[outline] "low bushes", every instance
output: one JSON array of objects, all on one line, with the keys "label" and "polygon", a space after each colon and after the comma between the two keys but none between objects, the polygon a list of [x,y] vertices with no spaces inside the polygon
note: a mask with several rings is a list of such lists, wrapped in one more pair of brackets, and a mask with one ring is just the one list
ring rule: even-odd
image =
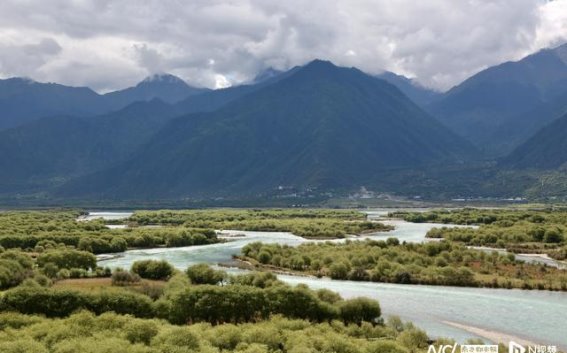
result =
[{"label": "low bushes", "polygon": [[64,268],[67,269],[75,269],[94,270],[96,267],[96,258],[93,254],[89,252],[70,249],[58,249],[46,251],[40,254],[37,259],[37,263],[40,268],[50,263],[55,265],[60,269]]},{"label": "low bushes", "polygon": [[277,316],[262,322],[236,325],[230,324],[217,325],[199,324],[180,327],[171,325],[162,321],[136,318],[109,313],[97,316],[87,312],[79,312],[65,319],[55,319],[32,317],[24,317],[20,314],[0,314],[0,325],[7,322],[11,330],[0,331],[0,351],[4,353],[75,353],[106,353],[110,352],[133,353],[189,353],[200,352],[204,353],[227,352],[256,353],[308,353],[316,352],[329,353],[333,352],[348,353],[394,353],[425,352],[422,335],[414,328],[403,328],[399,331],[387,325],[383,326],[366,324],[359,325],[347,325],[334,321],[330,323],[314,324],[308,321],[288,319]]},{"label": "low bushes", "polygon": [[78,310],[85,309],[98,314],[111,311],[123,314],[130,314],[139,317],[152,317],[154,314],[151,299],[143,295],[127,291],[113,292],[87,293],[79,291],[50,289],[41,287],[19,287],[10,290],[5,293],[0,300],[0,310],[5,311],[15,311],[26,314],[41,314],[47,317],[65,317]]},{"label": "low bushes", "polygon": [[[230,277],[220,271],[216,271],[226,280],[222,286],[208,284],[200,285],[190,284],[185,275],[180,273],[174,276],[158,295],[153,297],[154,301],[147,295],[136,293],[126,288],[109,291],[91,292],[45,288],[38,286],[22,286],[6,291],[0,299],[0,311],[16,311],[27,314],[40,314],[50,317],[65,317],[78,310],[84,309],[100,314],[111,311],[142,317],[157,317],[164,318],[175,324],[183,324],[191,322],[208,322],[213,324],[255,322],[278,314],[290,318],[303,319],[315,322],[329,321],[338,319],[346,323],[355,323],[360,324],[365,321],[373,322],[380,317],[380,308],[377,302],[369,299],[360,299],[342,300],[338,295],[328,291],[315,292],[304,286],[291,287],[279,281],[271,275],[261,273]],[[126,271],[119,270],[114,272],[113,279],[122,276],[136,275]]]},{"label": "low bushes", "polygon": [[147,260],[133,262],[131,270],[132,272],[138,274],[141,278],[157,280],[166,280],[170,278],[174,271],[174,268],[167,261]]}]

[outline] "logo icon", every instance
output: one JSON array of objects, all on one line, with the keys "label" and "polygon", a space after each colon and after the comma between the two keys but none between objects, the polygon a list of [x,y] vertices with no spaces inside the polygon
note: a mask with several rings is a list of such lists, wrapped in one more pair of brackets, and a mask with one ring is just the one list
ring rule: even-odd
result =
[{"label": "logo icon", "polygon": [[509,352],[507,353],[524,353],[526,352],[526,348],[523,346],[513,341],[510,341],[509,344]]},{"label": "logo icon", "polygon": [[452,345],[438,345],[440,346],[436,349],[434,345],[430,345],[428,349],[428,353],[456,353],[457,343],[456,343]]}]

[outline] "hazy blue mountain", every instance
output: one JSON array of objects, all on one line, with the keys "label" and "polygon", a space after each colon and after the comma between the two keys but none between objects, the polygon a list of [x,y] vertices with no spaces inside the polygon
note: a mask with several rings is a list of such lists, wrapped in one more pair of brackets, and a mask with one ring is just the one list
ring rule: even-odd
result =
[{"label": "hazy blue mountain", "polygon": [[111,100],[113,104],[125,106],[137,101],[149,101],[156,98],[168,103],[176,103],[192,95],[203,93],[209,91],[208,89],[198,88],[190,86],[183,80],[175,76],[168,74],[156,74],[146,78],[135,86],[121,90],[105,94],[104,97]]},{"label": "hazy blue mountain", "polygon": [[50,184],[56,184],[74,177],[106,167],[127,157],[144,143],[172,117],[180,113],[175,108],[158,100],[147,102],[137,102],[119,111],[100,116],[84,118],[61,116],[42,118],[22,126],[0,132],[0,192],[11,192],[32,187],[45,187]]},{"label": "hazy blue mountain", "polygon": [[386,71],[381,74],[377,75],[377,77],[385,80],[394,85],[413,101],[422,107],[425,107],[440,98],[442,94],[434,90],[423,87],[418,83],[404,76],[393,73],[393,72]]},{"label": "hazy blue mountain", "polygon": [[556,96],[547,102],[539,104],[530,110],[526,112],[513,117],[510,121],[504,123],[491,133],[491,138],[494,142],[493,146],[499,151],[503,153],[510,152],[520,145],[549,123],[567,114],[567,86],[565,92]]},{"label": "hazy blue mountain", "polygon": [[279,81],[293,74],[300,67],[295,67],[290,70],[276,74],[274,69],[269,75],[261,75],[260,81],[247,84],[234,86],[222,89],[218,89],[190,96],[184,100],[177,103],[176,105],[179,110],[187,113],[208,112],[214,111],[229,103],[256,91]]},{"label": "hazy blue mountain", "polygon": [[567,113],[565,115],[546,126],[512,152],[512,153],[503,160],[503,165],[514,168],[527,169],[553,169],[561,167],[567,163]]},{"label": "hazy blue mountain", "polygon": [[98,115],[121,109],[137,101],[147,101],[158,98],[166,102],[177,102],[192,95],[207,92],[207,89],[199,89],[189,86],[179,78],[171,75],[155,75],[144,80],[134,87],[101,95],[88,88],[82,87],[71,87],[53,83],[39,83],[28,79],[16,78],[0,80],[0,130],[20,126],[43,117],[58,116],[74,116],[81,117]]},{"label": "hazy blue mountain", "polygon": [[271,79],[284,73],[284,71],[278,70],[271,67],[268,68],[258,73],[255,77],[252,82],[255,83],[260,83]]},{"label": "hazy blue mountain", "polygon": [[82,116],[102,113],[107,109],[100,96],[91,89],[83,87],[70,87],[53,83],[39,83],[28,79],[16,78],[0,80],[0,130],[21,125],[40,117],[65,114]]},{"label": "hazy blue mountain", "polygon": [[111,169],[72,182],[61,190],[62,195],[72,196],[89,194],[129,198],[162,197],[178,198],[199,194],[243,194],[267,191],[279,186],[338,188],[358,187],[374,180],[381,171],[428,165],[461,162],[475,153],[472,147],[422,110],[390,83],[367,75],[356,69],[340,68],[326,61],[314,61],[272,84],[245,95],[214,112],[189,115],[172,120],[146,145],[141,148],[132,159]]},{"label": "hazy blue mountain", "polygon": [[[121,100],[113,98],[113,105],[120,105],[132,99],[137,101],[122,109],[97,116],[82,117],[66,115],[58,115],[37,119],[17,127],[0,132],[0,192],[8,192],[32,187],[43,188],[50,184],[55,184],[106,167],[123,159],[144,143],[164,125],[172,117],[203,110],[214,109],[236,98],[277,81],[275,78],[265,80],[262,84],[243,86],[222,90],[196,90],[184,92],[200,96],[202,104],[167,104],[158,99],[145,100],[149,97],[142,94],[149,86],[159,94],[159,88],[166,80],[165,87],[172,83],[181,87],[185,85],[173,76],[144,81],[133,89],[126,92],[128,96],[117,96]],[[214,102],[211,109],[207,102]]]},{"label": "hazy blue mountain", "polygon": [[[507,149],[502,149],[500,137],[495,137],[494,132],[503,127],[514,125],[518,117],[526,118],[525,114],[553,100],[567,90],[567,43],[557,48],[543,50],[516,62],[507,62],[482,71],[445,93],[441,99],[433,103],[429,110],[439,119],[453,130],[487,151],[496,154],[504,153]],[[542,118],[534,115],[533,120],[548,121],[552,118]],[[529,135],[530,131],[522,131],[520,135]],[[504,146],[509,148],[514,146]]]}]

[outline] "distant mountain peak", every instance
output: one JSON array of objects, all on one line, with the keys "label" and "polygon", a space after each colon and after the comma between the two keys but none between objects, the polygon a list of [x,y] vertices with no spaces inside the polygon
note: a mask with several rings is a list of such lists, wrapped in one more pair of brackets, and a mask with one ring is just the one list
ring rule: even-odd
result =
[{"label": "distant mountain peak", "polygon": [[272,78],[278,76],[283,73],[283,71],[275,69],[272,67],[268,67],[268,68],[261,71],[254,77],[253,81],[254,83],[258,83],[263,82]]},{"label": "distant mountain peak", "polygon": [[178,77],[174,75],[165,73],[160,73],[158,74],[153,74],[147,77],[142,81],[138,84],[156,83],[175,84],[179,84],[188,85],[185,81]]},{"label": "distant mountain peak", "polygon": [[315,59],[313,60],[304,66],[306,68],[337,68],[337,66],[330,61],[326,60],[319,59]]},{"label": "distant mountain peak", "polygon": [[26,84],[34,84],[38,82],[32,79],[33,78],[25,77],[11,77],[9,78],[8,78],[0,80],[1,81],[17,83]]},{"label": "distant mountain peak", "polygon": [[342,69],[347,69],[345,68],[339,67],[334,64],[330,61],[318,59],[316,59],[308,63],[298,69],[297,73],[302,76],[308,75],[313,77],[311,78],[323,78],[328,79],[335,76]]},{"label": "distant mountain peak", "polygon": [[156,97],[163,101],[170,104],[178,102],[186,98],[191,95],[201,93],[207,90],[200,88],[192,87],[179,77],[165,73],[160,73],[148,76],[143,81],[139,82],[136,86],[113,92],[107,94],[116,102],[122,102],[121,106],[126,106],[132,102],[139,101],[150,101]]}]

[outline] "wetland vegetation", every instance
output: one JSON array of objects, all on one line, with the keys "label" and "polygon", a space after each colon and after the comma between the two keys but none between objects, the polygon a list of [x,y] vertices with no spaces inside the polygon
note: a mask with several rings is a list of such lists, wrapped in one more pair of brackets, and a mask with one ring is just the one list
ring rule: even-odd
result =
[{"label": "wetland vegetation", "polygon": [[318,276],[325,276],[335,279],[392,283],[504,288],[567,290],[567,271],[540,264],[529,264],[515,259],[514,254],[502,254],[495,251],[489,252],[467,248],[461,244],[447,241],[418,244],[412,243],[401,243],[394,237],[385,240],[348,241],[344,244],[324,243],[307,243],[294,247],[276,244],[253,243],[244,247],[240,259],[251,263],[259,268],[277,270],[283,269]]},{"label": "wetland vegetation", "polygon": [[[177,271],[166,281],[154,281],[141,288],[136,281],[118,286],[109,281],[92,280],[65,280],[50,288],[50,283],[41,283],[30,279],[18,287],[5,291],[0,297],[0,351],[8,353],[77,352],[168,352],[247,352],[251,353],[276,352],[344,352],[360,353],[389,352],[396,353],[425,352],[429,339],[425,332],[395,317],[383,320],[378,302],[367,298],[344,299],[334,292],[324,289],[315,291],[301,285],[293,287],[285,284],[269,273],[254,273],[232,276],[204,265],[189,267],[185,273]],[[134,264],[132,271],[145,267],[147,277],[158,277],[165,266],[157,261]],[[116,272],[133,273],[124,269]]]},{"label": "wetland vegetation", "polygon": [[[269,271],[232,275],[200,263],[181,272],[165,261],[145,260],[134,262],[129,269],[100,267],[95,254],[118,252],[134,248],[165,247],[210,244],[221,241],[216,235],[215,229],[286,231],[309,238],[340,238],[352,234],[390,230],[390,226],[368,220],[362,212],[341,210],[223,210],[161,211],[140,211],[121,221],[77,221],[82,212],[72,210],[3,212],[0,216],[0,351],[9,353],[24,352],[123,352],[338,352],[367,353],[380,352],[403,353],[425,352],[431,340],[425,332],[395,317],[384,318],[378,301],[362,297],[346,299],[327,289],[313,290],[304,285],[291,286],[281,281]],[[482,240],[486,226],[501,230],[496,236],[507,245],[532,243],[547,249],[561,249],[565,244],[563,215],[552,212],[523,210],[530,216],[516,213],[463,210],[459,212],[440,211],[436,217],[424,212],[425,221],[450,223],[449,219],[438,219],[442,214],[461,224],[480,224],[480,228],[437,229],[430,232],[445,232],[441,241],[420,244],[404,243],[383,233],[384,240],[304,243],[296,247],[274,244],[251,243],[242,249],[242,258],[265,270],[285,269],[293,272],[341,279],[398,283],[566,290],[566,271],[543,265],[532,265],[516,260],[514,255],[476,250],[466,247],[476,242],[444,235],[473,233]],[[107,223],[124,224],[125,228],[109,229]],[[543,229],[541,237],[532,235],[531,229]],[[398,217],[417,217],[412,213],[397,213]]]},{"label": "wetland vegetation", "polygon": [[427,235],[428,238],[442,239],[471,246],[481,246],[505,249],[512,253],[546,254],[558,260],[565,260],[567,256],[567,208],[558,209],[528,210],[498,209],[471,209],[449,210],[437,210],[419,213],[415,212],[399,212],[391,213],[390,216],[402,218],[410,222],[425,222],[450,224],[473,225],[479,226],[476,228],[436,228],[429,231]]},{"label": "wetland vegetation", "polygon": [[355,235],[363,233],[392,230],[393,228],[378,222],[368,221],[365,214],[354,210],[297,209],[215,209],[211,210],[177,210],[143,211],[135,212],[128,220],[136,225],[183,226],[193,228],[200,228],[257,231],[273,231],[290,232],[298,236],[306,238],[342,238],[348,235]]}]

